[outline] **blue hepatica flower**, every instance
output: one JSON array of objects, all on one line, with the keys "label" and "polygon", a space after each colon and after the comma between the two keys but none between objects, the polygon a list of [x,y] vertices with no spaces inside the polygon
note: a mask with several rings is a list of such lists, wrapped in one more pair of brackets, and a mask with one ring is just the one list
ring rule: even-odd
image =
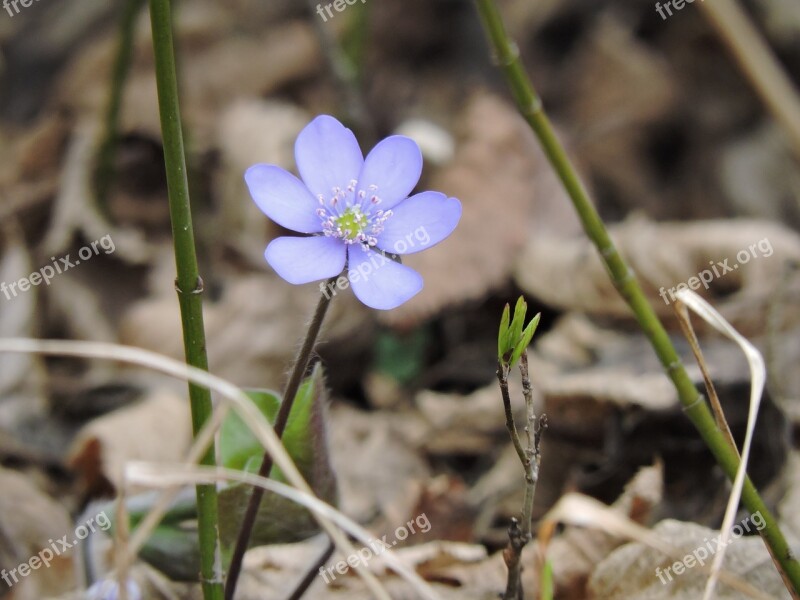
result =
[{"label": "blue hepatica flower", "polygon": [[[116,581],[107,579],[99,581],[90,587],[86,594],[87,600],[118,600],[121,596],[119,585]],[[142,600],[142,594],[138,585],[130,579],[126,581],[126,590],[128,600]]]},{"label": "blue hepatica flower", "polygon": [[347,276],[355,294],[365,305],[378,309],[392,309],[406,302],[423,288],[422,277],[414,270],[388,258],[386,254],[411,254],[428,248],[444,240],[455,228],[461,216],[461,202],[442,193],[427,191],[408,197],[421,176],[422,156],[416,142],[404,136],[391,136],[382,141],[364,158],[354,134],[333,117],[321,115],[306,126],[295,141],[295,159],[302,181],[282,168],[259,163],[246,170],[245,180],[257,205],[271,219],[285,228],[311,236],[301,237],[279,237],[269,244],[265,253],[266,260],[283,279],[293,284],[302,284],[333,277],[348,269]]}]

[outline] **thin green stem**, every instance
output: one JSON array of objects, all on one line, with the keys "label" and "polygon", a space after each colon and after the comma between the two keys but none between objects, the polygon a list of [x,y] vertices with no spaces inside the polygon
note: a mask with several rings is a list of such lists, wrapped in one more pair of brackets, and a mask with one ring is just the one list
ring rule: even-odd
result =
[{"label": "thin green stem", "polygon": [[526,456],[525,451],[521,443],[513,416],[513,412],[508,385],[508,376],[509,372],[508,368],[504,363],[498,362],[498,367],[496,372],[502,396],[506,421],[506,426],[518,457],[524,466],[526,462]]},{"label": "thin green stem", "polygon": [[[329,291],[338,278],[334,277],[326,282],[305,336],[303,343],[295,359],[291,374],[284,391],[278,413],[275,420],[274,429],[276,435],[280,440],[286,426],[296,396],[306,372],[332,297]],[[249,500],[239,531],[229,567],[225,593],[226,600],[233,600],[244,557],[264,493],[262,488],[254,487]],[[269,477],[273,464],[272,455],[265,452],[259,471],[259,477]]]},{"label": "thin green stem", "polygon": [[[177,272],[176,285],[181,315],[185,355],[188,364],[208,371],[202,304],[203,281],[200,277],[196,255],[186,168],[186,162],[181,124],[172,30],[171,4],[169,0],[149,0],[159,106],[169,198],[169,204]],[[212,483],[196,486],[202,591],[205,600],[221,600],[223,596],[223,577],[218,522],[218,505],[216,487]],[[196,436],[211,415],[212,407],[209,389],[190,383],[189,390],[193,429]],[[204,465],[215,466],[215,450],[212,442],[200,462]]]},{"label": "thin green stem", "polygon": [[524,538],[529,541],[531,534],[532,518],[534,501],[538,480],[539,468],[541,457],[539,445],[539,432],[537,428],[537,422],[529,375],[527,350],[524,350],[520,358],[519,366],[526,409],[526,424],[525,429],[527,440],[527,446],[525,452],[527,461],[523,463],[526,473],[526,486],[522,514],[522,522],[521,526]]},{"label": "thin green stem", "polygon": [[521,579],[522,565],[522,551],[531,538],[533,508],[541,460],[540,445],[542,429],[546,423],[543,415],[540,421],[536,418],[528,367],[527,351],[523,350],[519,360],[519,366],[526,409],[526,447],[523,448],[513,418],[508,387],[509,364],[501,360],[498,364],[497,374],[500,385],[507,420],[506,424],[525,474],[525,489],[520,521],[514,518],[508,532],[509,540],[503,555],[508,571],[507,586],[502,600],[520,600],[524,597]]},{"label": "thin green stem", "polygon": [[119,40],[111,78],[108,102],[105,117],[105,126],[104,137],[98,149],[94,176],[96,201],[99,209],[104,213],[108,213],[107,205],[108,193],[115,175],[114,165],[119,137],[119,117],[121,109],[124,85],[129,73],[132,60],[136,19],[145,3],[145,0],[126,0],[119,25]]},{"label": "thin green stem", "polygon": [[[739,458],[717,426],[708,406],[687,374],[667,333],[648,301],[632,271],[616,249],[600,217],[567,154],[559,141],[543,108],[542,103],[522,65],[517,48],[508,35],[499,12],[493,0],[476,0],[479,14],[499,66],[504,73],[518,107],[538,139],[549,161],[561,180],[571,199],[585,231],[599,252],[616,288],[630,307],[676,390],[684,411],[728,477],[733,481],[739,464]],[[800,566],[774,518],[748,477],[744,485],[742,496],[745,505],[752,514],[760,513],[766,525],[760,532],[788,587],[795,594],[800,594]]]},{"label": "thin green stem", "polygon": [[503,553],[503,557],[508,571],[508,575],[506,589],[503,595],[503,600],[523,600],[524,595],[521,582],[522,564],[522,552],[528,540],[524,535],[516,518],[512,518],[508,532],[509,542]]}]

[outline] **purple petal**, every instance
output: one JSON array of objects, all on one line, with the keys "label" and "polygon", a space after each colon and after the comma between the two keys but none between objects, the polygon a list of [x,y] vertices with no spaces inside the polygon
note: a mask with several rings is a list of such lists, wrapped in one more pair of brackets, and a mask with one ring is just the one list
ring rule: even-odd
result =
[{"label": "purple petal", "polygon": [[[368,198],[376,194],[381,200],[379,209],[388,210],[406,198],[418,183],[422,170],[422,156],[418,145],[410,138],[403,136],[391,136],[378,143],[369,153],[359,176],[359,189],[364,190]],[[372,192],[367,188],[372,185],[377,186],[377,192]]]},{"label": "purple petal", "polygon": [[458,224],[462,211],[461,202],[455,198],[449,198],[443,193],[428,191],[412,196],[393,209],[393,214],[383,223],[384,231],[379,234],[377,246],[381,249],[396,254],[412,254],[429,248],[447,238]]},{"label": "purple petal", "polygon": [[[118,582],[106,579],[95,583],[86,592],[88,600],[116,600],[121,596]],[[141,600],[142,594],[138,585],[133,580],[127,579],[126,586],[127,596],[129,600]]]},{"label": "purple petal", "polygon": [[351,245],[348,249],[348,277],[357,298],[366,305],[372,308],[383,310],[389,310],[401,305],[421,291],[423,284],[423,280],[420,274],[408,267],[395,262],[372,250],[365,251],[358,245]]},{"label": "purple petal", "polygon": [[319,206],[318,202],[300,180],[280,167],[264,164],[256,164],[247,170],[244,177],[253,198],[260,209],[271,219],[283,227],[302,233],[315,233],[322,231],[322,221],[315,211]]},{"label": "purple petal", "polygon": [[268,246],[265,252],[265,258],[272,268],[285,280],[293,284],[302,284],[335,276],[343,271],[345,264],[345,245],[341,240],[323,236],[303,237],[279,237],[272,241]]},{"label": "purple petal", "polygon": [[295,157],[298,170],[304,182],[315,197],[321,194],[326,200],[331,197],[334,188],[346,189],[350,182],[357,179],[364,162],[362,153],[354,134],[333,117],[322,115],[316,118],[301,131],[295,143]]}]

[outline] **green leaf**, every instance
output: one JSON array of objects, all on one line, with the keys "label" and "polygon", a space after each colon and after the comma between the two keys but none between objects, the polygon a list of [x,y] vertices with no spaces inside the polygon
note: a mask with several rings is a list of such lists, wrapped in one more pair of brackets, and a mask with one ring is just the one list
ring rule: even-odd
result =
[{"label": "green leaf", "polygon": [[510,307],[508,303],[506,303],[502,314],[498,337],[498,360],[502,362],[503,358],[507,351],[510,315]]},{"label": "green leaf", "polygon": [[160,571],[174,581],[196,581],[200,566],[200,560],[198,538],[196,522],[190,527],[181,527],[177,525],[159,525],[152,533],[140,551],[140,557],[149,563],[158,567]]},{"label": "green leaf", "polygon": [[[317,384],[321,385],[321,367],[316,366],[312,375],[304,380],[297,392],[282,438],[283,445],[305,478],[313,466],[314,452],[314,447],[312,442],[314,433],[312,421],[314,417],[315,400],[321,392]],[[283,481],[287,481],[280,470],[274,467],[269,477]]]},{"label": "green leaf", "polygon": [[241,470],[247,473],[256,474],[259,472],[261,464],[263,460],[263,455],[252,455],[247,461],[244,466]]},{"label": "green leaf", "polygon": [[551,562],[548,559],[543,566],[541,575],[540,590],[540,594],[539,596],[541,600],[553,600],[554,596],[554,590],[553,571]]},{"label": "green leaf", "polygon": [[[330,464],[325,419],[326,394],[322,369],[319,363],[310,376],[304,380],[297,392],[282,438],[283,445],[318,497],[332,504],[336,503],[335,477]],[[265,492],[251,537],[251,545],[279,543],[287,543],[304,539],[318,531],[318,525],[307,510],[270,492]],[[238,533],[241,517],[249,500],[251,486],[237,484],[228,486],[219,492],[220,536],[224,550],[231,547]],[[247,471],[256,470],[260,467],[264,449],[253,439],[251,434],[237,430],[246,439],[222,443],[222,434],[220,448],[230,445],[237,449],[238,467]],[[262,394],[260,407],[269,421],[273,422],[278,409],[269,393]],[[285,476],[274,465],[269,478],[285,482]]]},{"label": "green leaf", "polygon": [[[317,496],[332,505],[337,503],[336,481],[329,459],[325,413],[327,398],[322,369],[318,364],[311,375],[303,381],[295,398],[283,437],[284,445],[303,476]],[[196,580],[199,561],[199,551],[197,546],[196,503],[194,489],[185,488],[139,554],[152,565],[177,580]],[[301,541],[318,533],[319,527],[312,515],[304,508],[271,492],[265,492],[250,539],[250,546]],[[224,466],[252,473],[259,471],[264,450],[236,413],[229,413],[222,425],[219,446]],[[234,484],[221,489],[218,495],[219,507],[219,526],[223,563],[227,566],[253,486]],[[270,423],[274,423],[281,399],[270,390],[251,390],[246,393]],[[132,521],[137,523],[157,500],[157,495],[149,494],[131,498],[125,503]],[[279,470],[273,467],[271,478],[284,479]]]},{"label": "green leaf", "polygon": [[375,345],[375,369],[388,375],[401,384],[406,384],[414,380],[423,369],[426,363],[426,350],[431,342],[431,334],[429,328],[421,327],[405,334],[400,334],[389,332],[380,332]]},{"label": "green leaf", "polygon": [[509,333],[509,338],[507,351],[514,347],[521,336],[527,309],[527,305],[523,297],[521,295],[516,304],[514,311],[513,319],[510,326]]},{"label": "green leaf", "polygon": [[[312,463],[312,446],[309,442],[312,411],[314,400],[314,374],[304,380],[297,392],[282,438],[282,443],[301,471],[310,467]],[[262,445],[237,413],[231,411],[226,417],[221,428],[220,439],[220,450],[223,467],[252,472],[258,472],[264,452]],[[270,423],[274,424],[281,401],[274,391],[263,389],[244,391]],[[286,480],[277,468],[273,468],[270,476],[281,481]]]},{"label": "green leaf", "polygon": [[521,356],[530,343],[537,327],[542,313],[538,313],[531,321],[523,333],[521,338],[514,349],[510,363],[511,367],[519,360]]},{"label": "green leaf", "polygon": [[[262,457],[264,452],[263,447],[237,413],[230,411],[221,426],[219,446],[223,467],[239,470],[245,470],[245,465],[253,456]],[[251,389],[244,391],[262,414],[267,418],[270,423],[274,423],[280,403],[279,395],[273,391],[265,389]]]}]

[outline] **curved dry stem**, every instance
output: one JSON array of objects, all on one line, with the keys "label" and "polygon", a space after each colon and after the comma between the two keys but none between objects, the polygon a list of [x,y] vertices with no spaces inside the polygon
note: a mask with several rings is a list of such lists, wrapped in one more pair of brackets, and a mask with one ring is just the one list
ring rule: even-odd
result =
[{"label": "curved dry stem", "polygon": [[772,50],[736,0],[715,0],[711,2],[701,2],[700,6],[741,67],[742,71],[775,119],[780,123],[792,142],[796,155],[800,161],[800,98],[794,85]]},{"label": "curved dry stem", "polygon": [[[315,497],[311,489],[294,464],[266,419],[241,389],[226,380],[171,358],[143,349],[114,344],[64,340],[39,340],[23,338],[0,338],[0,352],[31,353],[114,360],[142,366],[214,391],[229,402],[274,460],[292,486],[311,497]],[[339,528],[325,515],[312,512],[315,518],[346,557],[357,551]],[[375,597],[389,600],[382,586],[371,572],[365,569],[357,569],[357,573],[364,579],[366,585]],[[198,437],[208,440],[213,436],[214,426],[221,422],[221,417],[215,416]],[[385,557],[398,572],[408,571],[388,549]],[[416,587],[421,583],[426,591],[426,598],[438,598],[433,590],[415,575],[413,583]],[[194,448],[195,454],[200,451],[199,446]]]},{"label": "curved dry stem", "polygon": [[[201,465],[174,464],[130,462],[126,470],[126,477],[133,482],[153,487],[168,487],[215,482],[234,482],[252,485],[285,497],[317,514],[324,516],[366,547],[375,539],[369,532],[339,511],[316,497],[280,482],[254,474],[221,467],[214,468]],[[382,554],[389,566],[413,585],[420,597],[431,600],[439,597],[417,574],[394,555],[388,553]]]},{"label": "curved dry stem", "polygon": [[[678,290],[677,297],[679,302],[689,308],[726,337],[737,343],[746,356],[751,374],[750,402],[745,437],[741,453],[741,458],[734,481],[721,528],[721,540],[720,549],[714,557],[711,573],[702,600],[710,600],[713,596],[731,533],[731,529],[740,501],[756,423],[766,379],[766,367],[760,352],[746,339],[740,334],[707,302],[692,290]],[[787,582],[787,589],[791,592],[792,588]],[[776,561],[776,566],[781,573],[780,566]]]}]

